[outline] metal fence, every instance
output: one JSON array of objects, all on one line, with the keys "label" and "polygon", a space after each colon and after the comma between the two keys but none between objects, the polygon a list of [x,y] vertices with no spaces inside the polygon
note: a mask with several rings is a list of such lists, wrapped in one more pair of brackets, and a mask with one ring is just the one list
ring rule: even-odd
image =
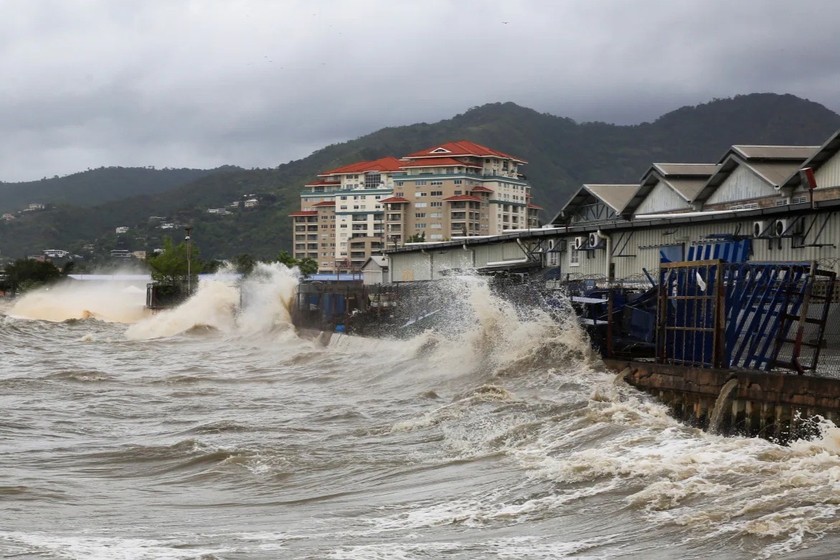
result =
[{"label": "metal fence", "polygon": [[727,263],[719,260],[662,263],[659,273],[657,312],[657,335],[656,358],[658,362],[697,367],[732,368],[769,371],[780,370],[821,375],[840,376],[840,320],[835,302],[835,272],[820,270],[814,262]]}]

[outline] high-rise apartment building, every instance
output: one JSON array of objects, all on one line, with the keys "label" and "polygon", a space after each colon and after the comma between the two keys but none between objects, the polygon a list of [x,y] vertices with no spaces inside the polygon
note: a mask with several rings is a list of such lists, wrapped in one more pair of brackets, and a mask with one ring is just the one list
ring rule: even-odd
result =
[{"label": "high-rise apartment building", "polygon": [[461,236],[495,235],[505,231],[537,227],[539,207],[530,203],[530,187],[519,169],[526,161],[469,141],[447,143],[407,155],[401,159],[391,157],[369,162],[360,162],[320,174],[317,181],[307,184],[301,196],[301,210],[292,214],[294,233],[294,254],[296,258],[311,257],[317,261],[321,272],[357,269],[373,254],[380,252],[384,246],[399,246],[412,241],[442,241]]}]

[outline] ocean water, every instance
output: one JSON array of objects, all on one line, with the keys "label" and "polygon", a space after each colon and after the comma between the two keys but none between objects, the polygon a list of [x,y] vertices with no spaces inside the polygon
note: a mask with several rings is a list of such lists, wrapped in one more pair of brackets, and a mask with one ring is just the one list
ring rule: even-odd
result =
[{"label": "ocean water", "polygon": [[447,307],[436,328],[406,340],[335,336],[326,347],[299,337],[289,323],[288,304],[296,279],[288,270],[264,266],[248,280],[249,306],[239,310],[239,288],[220,281],[204,280],[196,296],[177,309],[149,316],[136,285],[76,282],[0,305],[0,558],[67,559],[276,559],[836,558],[840,540],[840,430],[827,422],[819,438],[782,447],[766,440],[711,435],[674,421],[661,404],[621,382],[596,361],[571,315],[519,310],[493,296],[480,278],[457,278],[440,289]]}]

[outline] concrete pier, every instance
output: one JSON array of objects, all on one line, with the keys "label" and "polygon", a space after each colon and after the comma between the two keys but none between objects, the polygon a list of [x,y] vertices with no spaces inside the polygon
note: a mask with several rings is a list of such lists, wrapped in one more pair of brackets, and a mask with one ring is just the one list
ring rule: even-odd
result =
[{"label": "concrete pier", "polygon": [[728,435],[736,434],[762,437],[782,443],[816,433],[816,422],[820,416],[840,425],[840,380],[836,379],[792,374],[682,367],[655,363],[614,360],[604,360],[607,367],[622,374],[629,384],[657,397],[670,407],[675,417],[706,430]]}]

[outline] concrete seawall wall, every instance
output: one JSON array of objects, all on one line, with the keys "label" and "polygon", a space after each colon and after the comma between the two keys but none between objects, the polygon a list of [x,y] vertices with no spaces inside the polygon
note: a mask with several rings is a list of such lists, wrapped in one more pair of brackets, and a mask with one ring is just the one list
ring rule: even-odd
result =
[{"label": "concrete seawall wall", "polygon": [[729,435],[737,434],[763,437],[783,442],[815,434],[818,417],[827,418],[840,426],[840,380],[791,374],[681,367],[663,364],[614,360],[605,360],[606,367],[621,373],[629,384],[655,396],[670,407],[675,417],[706,430]]}]

